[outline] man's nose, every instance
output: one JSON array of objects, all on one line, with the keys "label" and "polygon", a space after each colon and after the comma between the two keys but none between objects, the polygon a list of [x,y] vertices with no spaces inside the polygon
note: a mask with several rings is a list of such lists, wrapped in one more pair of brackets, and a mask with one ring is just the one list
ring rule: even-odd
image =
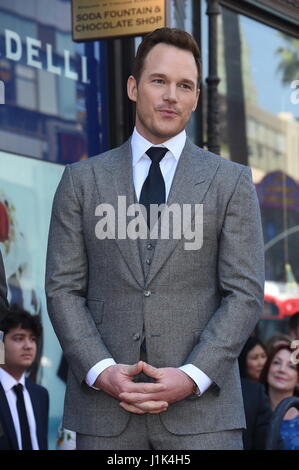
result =
[{"label": "man's nose", "polygon": [[177,100],[177,89],[176,84],[170,84],[166,86],[164,94],[164,100],[167,101],[176,102]]},{"label": "man's nose", "polygon": [[24,348],[27,349],[31,349],[33,347],[33,343],[32,340],[28,339],[25,339],[24,344]]}]

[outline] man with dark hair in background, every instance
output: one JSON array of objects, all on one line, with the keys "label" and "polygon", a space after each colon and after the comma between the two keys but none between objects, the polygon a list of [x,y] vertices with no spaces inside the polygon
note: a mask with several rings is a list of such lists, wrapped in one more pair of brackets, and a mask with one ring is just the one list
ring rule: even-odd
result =
[{"label": "man with dark hair in background", "polygon": [[0,422],[2,426],[3,433],[0,437],[0,450],[47,450],[48,444],[48,426],[49,398],[47,390],[26,377],[26,373],[34,362],[36,356],[38,339],[41,335],[42,328],[38,317],[14,307],[0,324],[0,329],[4,332],[5,364],[0,365]]},{"label": "man with dark hair in background", "polygon": [[[70,367],[66,391],[64,426],[77,432],[77,449],[241,449],[245,422],[237,357],[257,322],[262,310],[264,273],[263,240],[258,203],[249,168],[232,162],[197,147],[186,136],[185,129],[199,99],[200,61],[198,46],[187,32],[164,27],[147,35],[139,46],[133,72],[127,83],[128,98],[136,104],[136,125],[131,139],[121,146],[102,155],[66,167],[54,199],[48,245],[46,287],[49,314]],[[98,211],[112,207],[117,222],[126,221],[125,237],[118,230],[103,239],[97,233]],[[193,218],[187,226],[172,218],[169,225],[170,238],[166,239],[155,229],[162,227],[169,207],[182,209],[188,207]],[[203,203],[203,242],[201,246],[186,248],[187,232],[192,226],[194,237],[199,236],[198,217],[194,212]],[[137,214],[141,212],[139,226],[145,227],[144,236],[131,236],[128,213],[133,208]]]}]

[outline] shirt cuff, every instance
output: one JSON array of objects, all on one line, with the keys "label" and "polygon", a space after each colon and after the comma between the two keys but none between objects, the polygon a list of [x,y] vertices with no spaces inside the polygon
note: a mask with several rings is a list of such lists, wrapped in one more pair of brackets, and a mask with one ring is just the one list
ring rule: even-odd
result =
[{"label": "shirt cuff", "polygon": [[200,396],[208,389],[213,382],[205,373],[198,368],[192,364],[187,364],[180,367],[178,368],[187,374],[196,384],[198,388],[198,389],[196,393],[199,397]]},{"label": "shirt cuff", "polygon": [[116,362],[111,358],[107,358],[95,364],[89,371],[86,376],[85,380],[88,385],[93,388],[97,390],[99,389],[95,387],[93,387],[93,385],[99,375],[107,368],[112,365],[116,365]]}]

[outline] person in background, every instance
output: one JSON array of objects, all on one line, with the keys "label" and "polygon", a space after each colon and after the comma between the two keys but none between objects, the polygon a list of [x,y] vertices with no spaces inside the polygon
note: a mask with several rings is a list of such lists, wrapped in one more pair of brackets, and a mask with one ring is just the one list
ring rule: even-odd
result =
[{"label": "person in background", "polygon": [[239,357],[239,361],[240,375],[242,378],[246,378],[253,381],[258,382],[262,370],[267,359],[267,353],[266,349],[264,345],[258,338],[254,336],[250,336],[244,346]]},{"label": "person in background", "polygon": [[[292,396],[297,395],[297,388],[299,384],[299,363],[295,364],[292,358],[293,351],[290,346],[282,344],[273,349],[266,362],[260,378],[260,382],[265,385],[266,391],[269,397],[271,408],[274,411],[282,400]],[[283,450],[299,450],[299,411],[295,408],[290,408],[285,415],[282,422],[280,430],[280,436],[282,440]]]},{"label": "person in background", "polygon": [[271,352],[273,348],[275,348],[280,345],[290,345],[292,340],[292,337],[284,333],[278,332],[277,332],[267,341],[265,345],[266,345],[267,354],[269,355]]},{"label": "person in background", "polygon": [[241,378],[241,382],[246,422],[246,428],[243,432],[243,440],[244,450],[261,450],[265,449],[267,434],[270,421],[272,417],[272,412],[268,397],[267,397],[264,386],[261,384],[245,378]]},{"label": "person in background", "polygon": [[289,334],[292,340],[299,340],[299,312],[295,312],[289,319]]},{"label": "person in background", "polygon": [[26,374],[35,360],[37,348],[37,341],[41,334],[42,328],[38,317],[20,309],[12,308],[10,312],[0,324],[0,329],[4,332],[5,364],[0,365],[0,421],[2,425],[2,435],[0,435],[0,450],[46,450],[48,446],[48,425],[49,397],[46,389],[26,378]]},{"label": "person in background", "polygon": [[244,450],[261,450],[265,448],[268,426],[272,416],[272,412],[268,398],[262,385],[258,383],[259,377],[267,358],[266,349],[262,342],[255,336],[250,336],[244,346],[239,357],[239,364],[242,390],[246,422],[246,428],[243,432],[243,440]]}]

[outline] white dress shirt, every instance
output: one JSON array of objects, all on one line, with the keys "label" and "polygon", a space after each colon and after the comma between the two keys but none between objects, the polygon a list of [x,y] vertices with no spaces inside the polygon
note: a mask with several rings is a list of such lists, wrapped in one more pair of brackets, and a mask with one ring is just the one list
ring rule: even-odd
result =
[{"label": "white dress shirt", "polygon": [[[166,147],[168,151],[160,163],[160,168],[165,182],[166,200],[167,201],[177,165],[186,141],[186,134],[185,130],[163,143],[164,144],[154,145],[139,134],[135,127],[131,140],[132,154],[133,180],[135,191],[138,201],[140,196],[141,190],[145,180],[148,174],[151,163],[151,159],[145,152],[151,147]],[[212,383],[209,377],[202,371],[192,364],[185,364],[179,368],[190,376],[196,384],[198,388],[198,394],[204,393]],[[116,364],[112,357],[99,362],[92,367],[87,374],[86,381],[89,386],[92,386],[99,374],[109,366]]]},{"label": "white dress shirt", "polygon": [[36,431],[36,423],[34,413],[30,396],[28,391],[25,385],[25,372],[19,381],[18,381],[8,373],[4,369],[0,368],[0,381],[3,387],[10,410],[12,416],[15,432],[16,432],[19,449],[22,450],[21,430],[20,429],[19,417],[17,409],[17,397],[13,389],[13,387],[19,383],[23,384],[23,390],[25,406],[29,425],[32,445],[33,450],[39,450],[39,448]]}]

